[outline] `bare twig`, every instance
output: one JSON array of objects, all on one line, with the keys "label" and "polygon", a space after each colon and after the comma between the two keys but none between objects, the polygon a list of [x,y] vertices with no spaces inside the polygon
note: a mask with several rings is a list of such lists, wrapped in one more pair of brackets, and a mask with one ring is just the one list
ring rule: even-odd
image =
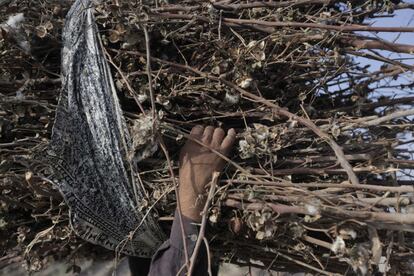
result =
[{"label": "bare twig", "polygon": [[[187,65],[183,65],[174,63],[160,59],[156,58],[151,58],[155,61],[172,66],[187,70],[201,76],[217,81],[221,82],[234,89],[244,96],[252,100],[262,103],[267,106],[271,108],[278,114],[292,120],[295,120],[309,128],[316,134],[321,138],[328,142],[331,147],[335,153],[337,157],[339,162],[346,172],[351,182],[356,185],[359,184],[359,181],[351,166],[344,156],[342,148],[328,135],[320,130],[314,123],[307,119],[296,115],[282,108],[259,96],[255,95],[228,81],[222,78],[217,77],[200,71]],[[129,53],[140,55],[142,56],[142,53],[138,52],[131,52]]]},{"label": "bare twig", "polygon": [[266,181],[237,180],[225,180],[225,182],[230,183],[234,183],[256,185],[269,185],[282,187],[313,188],[337,188],[352,189],[361,190],[365,189],[375,191],[387,191],[399,193],[410,193],[414,192],[414,187],[409,185],[397,186],[389,186],[373,185],[361,184],[357,186],[352,184],[340,183],[337,184],[333,183],[291,183],[287,181],[282,182]]},{"label": "bare twig", "polygon": [[[329,25],[313,23],[292,22],[268,21],[259,20],[243,19],[227,18],[223,18],[223,23],[228,26],[239,27],[240,25],[255,26],[261,26],[277,28],[283,27],[296,28],[311,28],[329,30],[341,32],[367,31],[374,32],[414,32],[414,28],[410,27],[382,27],[359,25],[354,24],[337,26],[338,25]],[[209,19],[206,17],[194,15],[160,13],[155,15],[155,16],[163,18],[189,20],[196,19],[203,22],[209,22]]]},{"label": "bare twig", "polygon": [[145,37],[146,53],[146,68],[148,80],[148,84],[150,95],[152,111],[152,117],[154,121],[154,125],[158,120],[158,115],[155,104],[155,99],[154,95],[152,78],[151,71],[152,73],[151,66],[151,61],[150,59],[151,55],[150,44],[150,40],[148,32],[146,26],[142,25]]},{"label": "bare twig", "polygon": [[203,210],[202,217],[201,226],[195,247],[192,255],[190,261],[190,266],[188,270],[188,275],[192,275],[197,259],[201,244],[203,243],[207,221],[208,215],[208,210],[214,195],[220,173],[218,172],[214,172],[212,178],[211,184],[207,199]]}]

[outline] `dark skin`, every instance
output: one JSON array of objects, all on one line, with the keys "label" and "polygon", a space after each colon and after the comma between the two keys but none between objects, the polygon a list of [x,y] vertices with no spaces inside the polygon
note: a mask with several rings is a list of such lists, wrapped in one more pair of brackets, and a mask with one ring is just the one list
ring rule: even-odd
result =
[{"label": "dark skin", "polygon": [[[235,142],[236,134],[233,128],[226,133],[223,129],[210,126],[205,127],[201,126],[195,126],[192,130],[190,134],[191,139],[187,140],[180,153],[179,186],[179,198],[182,215],[194,222],[200,222],[202,217],[201,213],[205,204],[206,198],[207,186],[211,180],[214,172],[221,172],[226,164],[225,160],[209,149],[211,148],[227,157]],[[130,265],[134,275],[147,275],[148,273],[150,264],[148,260],[141,258],[130,258]],[[192,139],[200,142],[206,146],[203,146],[191,140]]]},{"label": "dark skin", "polygon": [[214,172],[221,172],[226,164],[225,160],[209,149],[209,147],[227,156],[233,147],[236,137],[236,133],[234,129],[230,129],[227,133],[221,128],[215,128],[211,126],[204,127],[197,124],[192,130],[190,134],[191,138],[199,141],[208,147],[205,147],[189,139],[181,150],[180,154],[179,185],[179,197],[182,214],[188,218],[196,222],[201,222],[201,212],[204,206],[206,198],[206,186],[210,182]]}]

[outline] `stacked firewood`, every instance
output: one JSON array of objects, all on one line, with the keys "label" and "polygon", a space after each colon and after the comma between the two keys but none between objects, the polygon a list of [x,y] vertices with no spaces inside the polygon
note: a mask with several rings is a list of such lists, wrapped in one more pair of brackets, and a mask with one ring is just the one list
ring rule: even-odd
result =
[{"label": "stacked firewood", "polygon": [[[378,272],[393,275],[411,273],[414,259],[413,235],[414,227],[412,155],[413,86],[410,59],[399,58],[389,53],[414,53],[414,46],[381,39],[381,34],[414,32],[414,27],[398,27],[380,26],[382,17],[389,17],[404,9],[413,9],[414,5],[397,1],[346,1],[324,0],[260,1],[133,1],[113,0],[97,5],[95,15],[123,110],[139,153],[140,177],[148,193],[147,205],[156,208],[161,224],[169,224],[175,210],[174,179],[178,174],[178,153],[190,129],[197,124],[235,128],[238,133],[238,143],[219,182],[214,185],[214,196],[208,203],[208,213],[204,213],[211,259],[281,271],[307,271],[326,275],[352,273],[366,275]],[[76,237],[69,226],[68,211],[59,193],[49,180],[38,174],[32,155],[36,149],[48,143],[60,90],[60,71],[61,31],[69,4],[55,1],[0,1],[0,159],[0,267],[25,259],[29,270],[40,270],[52,258],[66,258],[71,262],[92,248]],[[142,135],[149,114],[158,114],[158,128],[168,149],[169,159],[161,149],[141,153],[149,138]],[[379,23],[374,26],[367,24],[374,19]],[[107,250],[97,255],[112,255]]]}]

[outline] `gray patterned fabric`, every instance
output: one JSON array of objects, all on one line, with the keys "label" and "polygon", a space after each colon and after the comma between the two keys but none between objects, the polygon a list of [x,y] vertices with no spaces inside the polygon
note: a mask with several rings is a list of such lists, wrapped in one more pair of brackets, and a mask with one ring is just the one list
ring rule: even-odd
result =
[{"label": "gray patterned fabric", "polygon": [[89,0],[76,0],[67,16],[63,36],[62,64],[63,84],[52,135],[52,140],[47,155],[53,171],[53,181],[57,185],[70,209],[72,226],[78,235],[88,241],[130,255],[145,257],[150,257],[161,244],[164,237],[153,215],[147,209],[137,210],[146,197],[143,188],[134,181],[137,170],[127,157],[132,143],[122,114],[109,68],[104,56],[93,14],[93,3]]}]

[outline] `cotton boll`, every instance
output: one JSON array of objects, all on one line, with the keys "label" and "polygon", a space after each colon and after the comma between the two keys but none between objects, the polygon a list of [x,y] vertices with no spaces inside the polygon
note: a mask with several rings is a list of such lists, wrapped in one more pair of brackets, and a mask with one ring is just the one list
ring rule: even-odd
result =
[{"label": "cotton boll", "polygon": [[209,221],[214,224],[218,222],[218,214],[214,213],[215,214],[211,214],[209,217]]},{"label": "cotton boll", "polygon": [[261,231],[259,231],[256,233],[256,237],[255,238],[259,240],[263,240],[265,237],[265,232]]},{"label": "cotton boll", "polygon": [[320,208],[321,204],[320,200],[316,199],[313,199],[304,203],[304,208],[309,216],[313,216],[314,218],[319,217],[320,217]]},{"label": "cotton boll", "polygon": [[145,94],[139,94],[137,97],[139,102],[142,103],[144,103],[148,98],[149,97]]},{"label": "cotton boll", "polygon": [[316,206],[308,204],[307,205],[306,203],[305,208],[309,215],[317,215],[319,212],[318,208]]},{"label": "cotton boll", "polygon": [[138,162],[142,160],[147,158],[156,152],[158,148],[158,144],[155,140],[153,130],[154,125],[154,121],[152,117],[148,116],[142,115],[139,119],[135,120],[133,125],[131,129],[131,133],[133,144],[132,142],[133,151],[129,153],[130,159]]},{"label": "cotton boll", "polygon": [[263,67],[261,66],[263,66],[261,61],[259,61],[252,64],[252,69],[259,69]]},{"label": "cotton boll", "polygon": [[336,254],[342,254],[344,253],[346,249],[346,245],[344,239],[343,241],[342,237],[338,236],[335,241],[332,245],[330,250]]},{"label": "cotton boll", "polygon": [[378,266],[378,268],[379,272],[383,273],[388,272],[391,268],[389,264],[387,264],[387,260],[386,256],[381,256],[380,262]]},{"label": "cotton boll", "polygon": [[20,90],[16,92],[16,99],[19,100],[23,100],[24,98],[24,94],[23,96],[22,90],[21,92]]},{"label": "cotton boll", "polygon": [[256,132],[254,135],[254,138],[255,136],[257,142],[261,142],[266,141],[269,137],[269,128],[261,124],[253,124],[255,128]]},{"label": "cotton boll", "polygon": [[224,100],[225,102],[226,103],[230,105],[234,105],[238,103],[240,99],[240,95],[235,93],[227,92],[226,92]]},{"label": "cotton boll", "polygon": [[245,140],[240,140],[239,142],[239,146],[240,156],[242,159],[246,159],[250,158],[254,156],[254,147],[251,145]]},{"label": "cotton boll", "polygon": [[15,29],[19,28],[22,22],[24,22],[25,18],[23,13],[18,13],[18,14],[10,16],[5,24],[8,28]]},{"label": "cotton boll", "polygon": [[355,230],[346,228],[343,228],[339,230],[339,232],[340,236],[344,239],[348,239],[350,238],[355,239],[357,236],[357,234]]},{"label": "cotton boll", "polygon": [[244,79],[240,81],[239,86],[244,89],[246,89],[250,87],[253,81],[253,79],[251,78],[244,78]]},{"label": "cotton boll", "polygon": [[27,39],[26,33],[22,30],[21,25],[24,22],[25,18],[23,13],[19,13],[15,15],[11,15],[5,23],[1,24],[0,23],[0,28],[5,30],[14,40],[21,49],[27,54],[29,54],[31,50],[30,44]]}]

